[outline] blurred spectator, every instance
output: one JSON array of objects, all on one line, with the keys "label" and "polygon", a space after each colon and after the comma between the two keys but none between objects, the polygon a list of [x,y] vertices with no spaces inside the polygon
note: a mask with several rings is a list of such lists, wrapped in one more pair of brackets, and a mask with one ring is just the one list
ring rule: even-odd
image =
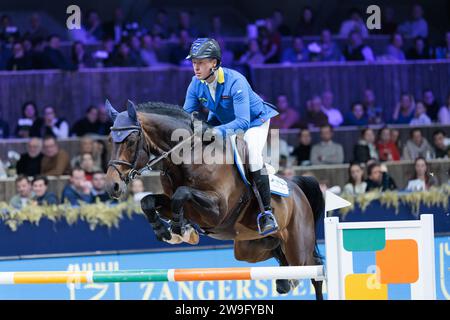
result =
[{"label": "blurred spectator", "polygon": [[390,190],[396,190],[397,186],[395,182],[391,176],[387,172],[386,167],[381,165],[377,163],[373,163],[368,166],[367,170],[368,174],[367,185],[366,191],[368,192],[374,190],[378,190],[382,192]]},{"label": "blurred spectator", "polygon": [[439,185],[435,176],[431,173],[430,173],[428,164],[423,157],[419,157],[415,159],[414,166],[414,174],[408,182],[406,189],[408,191],[416,192],[419,191],[427,191],[430,187]]},{"label": "blurred spectator", "polygon": [[360,32],[356,31],[352,31],[348,38],[348,42],[344,49],[343,55],[347,61],[362,61],[371,62],[375,61],[375,57],[373,52],[371,48],[363,43],[363,40]]},{"label": "blurred spectator", "polygon": [[334,97],[332,92],[330,91],[324,91],[322,95],[322,105],[323,103],[322,111],[327,115],[329,124],[334,127],[340,126],[343,122],[344,120],[342,115],[338,108],[333,105],[333,99]]},{"label": "blurred spectator", "polygon": [[399,32],[403,33],[407,37],[413,38],[419,36],[426,38],[428,37],[428,25],[427,21],[423,17],[423,9],[421,5],[415,4],[412,8],[412,15],[411,20],[407,21],[399,26]]},{"label": "blurred spectator", "polygon": [[0,115],[0,139],[5,139],[9,138],[10,132],[9,124],[1,118],[1,113]]},{"label": "blurred spectator", "polygon": [[87,110],[86,109],[85,117],[77,121],[73,126],[71,131],[71,135],[80,137],[86,134],[92,133],[97,134],[99,131],[98,113],[98,109],[94,106],[89,106]]},{"label": "blurred spectator", "polygon": [[434,158],[434,151],[432,147],[428,142],[426,138],[423,137],[422,132],[419,128],[415,128],[410,131],[410,139],[406,143],[403,149],[402,160],[413,160],[418,157],[422,157],[426,159],[430,159]]},{"label": "blurred spectator", "polygon": [[342,61],[343,59],[342,54],[339,47],[336,42],[333,41],[331,31],[328,29],[324,29],[321,34],[321,40],[320,44],[321,50],[321,56],[320,60],[323,61]]},{"label": "blurred spectator", "polygon": [[279,9],[275,9],[272,15],[272,19],[274,24],[274,27],[278,32],[281,36],[289,36],[291,35],[291,31],[289,27],[285,22],[284,16],[281,10]]},{"label": "blurred spectator", "polygon": [[293,38],[293,40],[292,47],[287,48],[283,51],[281,60],[282,64],[287,62],[292,63],[307,62],[309,59],[309,53],[308,49],[304,46],[303,39],[299,36],[297,36]]},{"label": "blurred spectator", "polygon": [[141,56],[141,50],[142,48],[141,41],[137,35],[132,35],[129,39],[128,44],[129,42],[130,50],[130,54],[137,63],[137,66],[145,66],[145,64],[142,59]]},{"label": "blurred spectator", "polygon": [[298,24],[297,25],[296,34],[303,36],[309,36],[316,35],[319,33],[312,8],[308,6],[306,6],[302,9]]},{"label": "blurred spectator", "polygon": [[83,43],[79,41],[75,41],[72,45],[71,53],[71,57],[73,66],[77,69],[91,68],[95,66],[94,61],[90,55],[86,53],[85,48]]},{"label": "blurred spectator", "polygon": [[366,115],[365,114],[363,105],[359,102],[352,103],[352,107],[351,112],[350,112],[346,115],[344,125],[349,126],[364,126],[368,125],[368,120]]},{"label": "blurred spectator", "polygon": [[100,167],[100,169],[104,172],[106,172],[108,167],[109,158],[108,157],[108,150],[106,144],[107,143],[103,140],[98,139],[94,141],[94,145],[92,154],[96,168]]},{"label": "blurred spectator", "polygon": [[170,61],[172,64],[190,66],[191,62],[190,61],[185,59],[189,52],[191,44],[191,38],[188,31],[186,30],[180,30],[179,34],[178,43],[177,45],[173,47],[170,53]]},{"label": "blurred spectator", "polygon": [[113,66],[118,67],[138,67],[143,66],[140,57],[133,52],[131,51],[130,47],[127,42],[123,41],[119,44],[118,49],[113,56],[112,61],[111,61]]},{"label": "blurred spectator", "polygon": [[342,145],[336,143],[332,141],[333,135],[333,128],[329,125],[320,127],[320,134],[321,142],[313,146],[311,152],[311,162],[313,165],[330,164],[339,164],[344,162],[344,156],[343,149]]},{"label": "blurred spectator", "polygon": [[439,59],[450,59],[450,31],[447,31],[445,35],[445,43],[441,46],[437,48],[436,49],[436,58]]},{"label": "blurred spectator", "polygon": [[391,141],[397,146],[398,150],[402,150],[403,146],[403,144],[400,138],[400,131],[397,129],[391,129],[390,132]]},{"label": "blurred spectator", "polygon": [[131,196],[135,202],[140,202],[143,197],[151,193],[145,191],[144,184],[143,180],[139,178],[134,178],[130,183],[129,192],[129,196]]},{"label": "blurred spectator", "polygon": [[105,136],[109,135],[110,131],[110,129],[113,125],[113,123],[104,104],[102,103],[98,105],[98,128],[99,126],[97,133],[100,135]]},{"label": "blurred spectator", "polygon": [[369,34],[364,20],[362,19],[361,14],[358,9],[354,8],[350,10],[348,19],[342,22],[340,29],[339,36],[343,38],[347,38],[352,34],[350,33],[356,32],[360,34],[362,38],[367,38]]},{"label": "blurred spectator", "polygon": [[38,70],[47,68],[47,64],[45,52],[45,48],[47,47],[47,43],[45,39],[37,38],[39,39],[34,40],[31,54],[32,64],[33,69],[38,69]]},{"label": "blurred spectator", "polygon": [[16,166],[17,174],[21,175],[30,176],[35,176],[41,173],[41,166],[42,160],[44,155],[41,153],[43,144],[42,139],[38,138],[31,138],[27,144],[27,152],[22,154],[21,155],[19,160]]},{"label": "blurred spectator", "polygon": [[432,51],[427,45],[424,38],[420,37],[416,37],[414,40],[414,46],[408,51],[407,56],[408,60],[415,60],[432,59],[433,55]]},{"label": "blurred spectator", "polygon": [[241,57],[239,61],[239,63],[251,65],[256,64],[260,64],[264,63],[265,59],[259,48],[258,40],[254,39],[250,39],[249,42],[248,49]]},{"label": "blurred spectator", "polygon": [[60,48],[60,37],[56,35],[51,35],[48,39],[48,46],[44,49],[44,53],[46,64],[47,62],[46,69],[55,69],[70,70],[74,69],[66,59]]},{"label": "blurred spectator", "polygon": [[367,183],[368,182],[364,181],[364,173],[363,169],[359,163],[351,163],[348,170],[349,179],[348,183],[344,186],[343,191],[344,194],[355,196],[360,194],[364,194],[366,191],[367,185]]},{"label": "blurred spectator", "polygon": [[41,206],[44,205],[56,205],[58,204],[58,200],[57,196],[53,193],[48,191],[48,184],[49,182],[47,177],[42,175],[37,175],[39,176],[34,177],[32,183],[32,190],[34,195],[33,197],[33,201],[35,201],[37,205]]},{"label": "blurred spectator", "polygon": [[417,101],[416,104],[414,116],[410,123],[410,125],[415,126],[423,125],[427,125],[431,124],[431,120],[428,116],[427,114],[427,110],[424,103],[421,101]]},{"label": "blurred spectator", "polygon": [[446,133],[441,129],[439,129],[433,132],[433,144],[436,158],[450,158],[450,139],[447,138]]},{"label": "blurred spectator", "polygon": [[22,106],[22,117],[18,119],[16,130],[16,136],[19,138],[26,138],[39,136],[38,128],[42,126],[43,119],[38,116],[38,111],[35,102],[31,101],[26,101]]},{"label": "blurred spectator", "polygon": [[192,38],[196,38],[199,36],[199,32],[197,28],[191,24],[191,13],[187,11],[180,11],[178,17],[178,31],[181,33],[183,30],[187,32],[188,36]]},{"label": "blurred spectator", "polygon": [[140,54],[143,64],[148,67],[157,66],[159,63],[158,58],[154,49],[153,44],[153,39],[151,35],[147,34],[142,37],[142,47],[140,51]]},{"label": "blurred spectator", "polygon": [[124,15],[122,8],[118,7],[114,9],[114,16],[112,20],[107,22],[103,24],[103,29],[105,36],[109,37],[109,38],[113,39],[114,43],[119,43],[122,39],[122,35],[124,31],[124,26],[125,22]]},{"label": "blurred spectator", "polygon": [[94,163],[94,167],[91,171],[99,171],[103,170],[101,155],[101,150],[96,150],[95,143],[93,137],[87,135],[80,138],[80,153],[71,159],[70,163],[72,168],[80,167],[83,154],[90,154],[93,158]]},{"label": "blurred spectator", "polygon": [[319,96],[315,96],[311,99],[310,103],[310,107],[307,110],[306,119],[305,119],[308,126],[309,127],[321,127],[329,124],[327,115],[323,112],[322,100]]},{"label": "blurred spectator", "polygon": [[414,99],[411,95],[407,93],[403,93],[401,96],[400,102],[395,107],[393,115],[392,122],[396,124],[409,124],[413,118],[414,116],[415,108]]},{"label": "blurred spectator", "polygon": [[23,175],[19,175],[16,179],[15,181],[16,189],[16,195],[15,195],[10,199],[9,204],[14,208],[19,210],[26,206],[30,204],[33,196],[31,185],[31,184],[27,177]]},{"label": "blurred spectator", "polygon": [[25,53],[25,50],[22,42],[16,42],[13,46],[13,53],[7,64],[7,70],[15,71],[20,70],[27,70],[32,69],[32,61],[31,56]]},{"label": "blurred spectator", "polygon": [[11,52],[10,52],[9,48],[6,47],[0,39],[0,70],[6,70],[7,68],[7,64],[11,56]]},{"label": "blurred spectator", "polygon": [[212,15],[210,19],[210,26],[209,31],[208,33],[209,37],[214,38],[217,40],[217,38],[224,36],[225,36],[222,26],[222,21],[220,15],[214,14],[216,15]]},{"label": "blurred spectator", "polygon": [[445,125],[449,125],[450,123],[450,93],[447,97],[447,104],[442,106],[439,110],[438,115],[438,122],[441,124]]},{"label": "blurred spectator", "polygon": [[265,25],[258,27],[258,41],[260,48],[261,52],[264,56],[265,60],[264,63],[277,63],[280,61],[281,51],[281,37],[277,30],[275,29],[271,18],[265,19]]},{"label": "blurred spectator", "polygon": [[222,58],[221,63],[222,66],[224,66],[228,67],[233,65],[234,61],[234,53],[230,50],[227,47],[226,43],[223,38],[219,38],[216,38],[217,42],[218,42],[221,49]]},{"label": "blurred spectator", "polygon": [[93,60],[96,67],[113,67],[113,59],[115,55],[115,47],[113,38],[107,37],[106,37],[102,40],[100,50],[95,51],[92,55]]},{"label": "blurred spectator", "polygon": [[167,13],[164,9],[159,9],[157,13],[155,23],[153,24],[152,31],[152,35],[158,35],[162,38],[164,39],[168,39],[171,35],[173,31],[169,24],[169,21]]},{"label": "blurred spectator", "polygon": [[110,200],[111,200],[108,193],[107,193],[105,188],[106,184],[105,175],[102,171],[94,171],[92,175],[92,188],[91,192],[93,197],[93,203],[97,202],[97,200],[101,202],[106,202]]},{"label": "blurred spectator", "polygon": [[405,61],[406,57],[403,48],[403,36],[399,33],[395,33],[391,35],[391,39],[390,43],[387,47],[386,52],[386,57],[388,60],[395,61]]},{"label": "blurred spectator", "polygon": [[293,168],[284,168],[281,172],[280,176],[286,179],[291,180],[296,176],[295,172]]},{"label": "blurred spectator", "polygon": [[428,116],[431,120],[436,121],[438,117],[439,108],[439,104],[435,98],[435,97],[432,90],[430,89],[425,89],[423,92],[423,98],[424,106],[426,107]]},{"label": "blurred spectator", "polygon": [[9,15],[5,14],[1,16],[0,21],[0,40],[3,40],[8,43],[12,43],[18,40],[20,36],[20,32],[17,26],[13,23],[11,18]]},{"label": "blurred spectator", "polygon": [[41,18],[39,14],[37,13],[33,13],[30,18],[30,28],[26,33],[29,38],[33,41],[37,40],[38,39],[42,39],[47,38],[49,34],[47,29],[41,25]]},{"label": "blurred spectator", "polygon": [[277,102],[276,106],[280,114],[272,119],[270,124],[272,128],[281,129],[288,129],[294,127],[300,119],[300,116],[296,109],[290,106],[286,95],[279,95],[277,98]]},{"label": "blurred spectator", "polygon": [[80,168],[84,170],[85,174],[86,180],[91,181],[92,181],[94,169],[94,162],[93,157],[91,153],[85,153],[81,155],[80,162]]},{"label": "blurred spectator", "polygon": [[373,90],[369,89],[365,89],[364,91],[363,98],[363,107],[364,105],[366,116],[367,114],[369,124],[383,124],[383,109],[379,106],[376,103],[376,99]]},{"label": "blurred spectator", "polygon": [[170,63],[170,54],[171,50],[169,46],[167,46],[163,41],[162,43],[162,38],[158,35],[154,35],[153,40],[153,46],[156,54],[159,61],[163,63]]},{"label": "blurred spectator", "polygon": [[67,122],[64,118],[57,118],[56,113],[54,108],[50,106],[44,107],[44,116],[42,126],[36,129],[39,133],[39,137],[43,137],[48,135],[52,135],[58,139],[64,139],[68,137],[69,131],[69,126]]},{"label": "blurred spectator", "polygon": [[312,140],[310,131],[307,129],[302,129],[299,135],[299,142],[298,146],[294,149],[291,155],[295,157],[297,165],[301,165],[302,166],[311,164],[310,158],[311,152],[311,147],[312,149],[311,142]]},{"label": "blurred spectator", "polygon": [[395,20],[395,12],[393,8],[389,6],[383,7],[381,24],[382,26],[381,30],[371,30],[371,33],[378,33],[388,35],[390,35],[396,32],[397,32],[398,24]]},{"label": "blurred spectator", "polygon": [[87,13],[87,22],[85,28],[87,32],[89,40],[89,42],[96,42],[100,41],[103,37],[104,32],[103,31],[102,23],[98,12],[94,10],[92,10]]},{"label": "blurred spectator", "polygon": [[43,140],[43,152],[44,156],[41,163],[41,174],[48,176],[56,176],[65,175],[70,172],[70,161],[68,153],[64,150],[60,149],[55,137],[51,136],[46,136]]},{"label": "blurred spectator", "polygon": [[375,135],[372,129],[366,128],[361,131],[361,138],[358,142],[354,147],[354,162],[359,163],[365,163],[371,159],[379,160],[379,158],[375,144]]},{"label": "blurred spectator", "polygon": [[389,128],[384,127],[379,131],[377,143],[376,145],[377,147],[379,158],[382,161],[396,161],[400,160],[400,153],[395,143],[391,139],[391,133]]},{"label": "blurred spectator", "polygon": [[86,180],[85,173],[81,168],[75,168],[71,170],[69,183],[65,186],[63,190],[61,199],[61,203],[69,202],[73,206],[79,206],[81,201],[87,203],[93,203],[94,197],[91,192],[92,188],[92,183]]}]

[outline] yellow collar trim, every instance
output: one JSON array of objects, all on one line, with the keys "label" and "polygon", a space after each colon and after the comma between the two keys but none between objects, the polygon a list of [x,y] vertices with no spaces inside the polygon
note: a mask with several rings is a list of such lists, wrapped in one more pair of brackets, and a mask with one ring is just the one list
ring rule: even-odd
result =
[{"label": "yellow collar trim", "polygon": [[[219,84],[223,84],[225,80],[224,79],[224,72],[222,68],[223,67],[219,67],[219,69],[217,71],[217,81]],[[203,83],[206,83],[206,81],[204,80],[199,80]]]}]

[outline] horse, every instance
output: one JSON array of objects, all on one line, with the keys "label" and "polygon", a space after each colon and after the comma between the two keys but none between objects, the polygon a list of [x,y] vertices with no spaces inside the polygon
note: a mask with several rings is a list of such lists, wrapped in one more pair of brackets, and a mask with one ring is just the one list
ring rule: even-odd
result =
[{"label": "horse", "polygon": [[[171,140],[173,130],[182,129],[194,136],[194,117],[178,106],[160,102],[149,102],[136,105],[129,100],[126,111],[120,113],[106,100],[106,105],[114,124],[110,135],[111,151],[111,159],[108,165],[106,181],[106,189],[112,198],[121,198],[126,192],[127,184],[144,169],[156,162],[150,158],[155,155],[161,168],[160,176],[163,194],[145,196],[140,203],[142,209],[153,229],[158,240],[170,242],[177,238],[189,243],[196,243],[195,237],[196,231],[190,225],[198,226],[207,236],[217,239],[234,241],[234,255],[237,260],[253,263],[275,258],[280,266],[322,265],[322,259],[317,249],[315,226],[325,209],[324,197],[316,179],[312,177],[296,177],[291,180],[285,179],[290,190],[289,197],[283,197],[272,194],[271,205],[279,226],[278,232],[265,236],[259,235],[257,227],[256,218],[260,208],[254,193],[244,182],[235,165],[229,164],[192,161],[188,163],[176,163],[173,158],[166,156],[181,143]],[[285,294],[298,285],[298,280],[278,279],[275,286],[279,294]],[[322,282],[311,279],[317,299],[323,299],[322,290]],[[206,149],[208,145],[201,145],[201,151]],[[192,152],[192,144],[189,140],[189,151]],[[203,123],[204,128],[211,129],[207,124]]]}]

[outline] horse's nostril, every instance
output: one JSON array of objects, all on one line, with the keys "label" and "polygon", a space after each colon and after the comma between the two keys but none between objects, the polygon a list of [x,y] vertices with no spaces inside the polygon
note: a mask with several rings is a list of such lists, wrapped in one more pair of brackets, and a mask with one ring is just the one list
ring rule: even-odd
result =
[{"label": "horse's nostril", "polygon": [[118,183],[114,183],[114,191],[117,192],[119,191],[119,184]]}]

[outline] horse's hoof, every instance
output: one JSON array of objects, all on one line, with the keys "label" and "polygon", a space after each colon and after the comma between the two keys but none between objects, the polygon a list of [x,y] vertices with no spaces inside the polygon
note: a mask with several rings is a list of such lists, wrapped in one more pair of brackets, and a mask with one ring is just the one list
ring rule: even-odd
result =
[{"label": "horse's hoof", "polygon": [[157,233],[156,236],[157,240],[160,241],[167,241],[171,240],[172,236],[170,232],[167,230],[163,231],[165,232]]},{"label": "horse's hoof", "polygon": [[283,279],[277,279],[276,282],[276,289],[279,294],[285,294],[289,293],[290,289],[291,289],[291,285],[289,280]]}]

